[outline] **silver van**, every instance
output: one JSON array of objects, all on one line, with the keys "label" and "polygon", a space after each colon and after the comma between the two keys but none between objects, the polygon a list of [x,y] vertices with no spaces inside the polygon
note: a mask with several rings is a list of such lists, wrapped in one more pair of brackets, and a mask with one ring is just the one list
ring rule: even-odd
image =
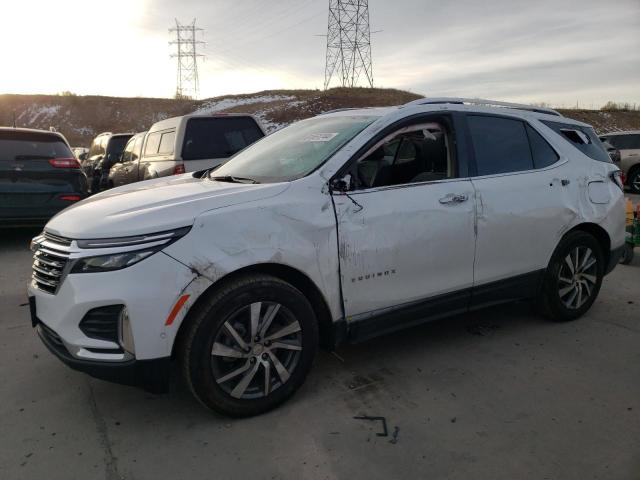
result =
[{"label": "silver van", "polygon": [[190,114],[184,116],[168,118],[152,125],[146,135],[139,161],[138,179],[142,180],[208,169],[216,167],[225,162],[234,154],[263,137],[266,133],[256,118],[247,114]]}]

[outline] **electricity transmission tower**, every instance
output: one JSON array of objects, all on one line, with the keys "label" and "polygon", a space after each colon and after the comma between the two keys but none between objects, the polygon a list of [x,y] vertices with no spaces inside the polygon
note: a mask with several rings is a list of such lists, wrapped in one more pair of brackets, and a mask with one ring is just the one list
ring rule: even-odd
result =
[{"label": "electricity transmission tower", "polygon": [[360,78],[364,76],[369,86],[373,87],[372,61],[371,50],[368,0],[330,0],[328,24],[324,89],[328,88],[334,75],[338,77],[342,87],[356,87]]},{"label": "electricity transmission tower", "polygon": [[177,49],[176,53],[170,55],[171,58],[177,58],[177,77],[176,98],[197,98],[199,91],[199,83],[197,65],[197,59],[205,56],[197,53],[197,46],[205,42],[196,40],[196,33],[204,30],[195,26],[196,20],[195,18],[191,24],[185,25],[180,24],[175,18],[175,27],[168,30],[171,33],[175,32],[175,40],[169,42],[170,45],[176,45]]}]

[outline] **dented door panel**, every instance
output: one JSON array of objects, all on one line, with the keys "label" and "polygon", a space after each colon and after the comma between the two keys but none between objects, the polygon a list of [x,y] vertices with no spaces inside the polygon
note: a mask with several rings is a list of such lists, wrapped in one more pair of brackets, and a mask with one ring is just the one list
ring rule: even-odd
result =
[{"label": "dented door panel", "polygon": [[[467,180],[446,181],[381,188],[333,196],[338,221],[339,251],[345,313],[349,317],[411,302],[471,287],[473,279],[474,237],[474,193],[472,183]],[[454,195],[464,196],[467,200],[448,202]]]}]

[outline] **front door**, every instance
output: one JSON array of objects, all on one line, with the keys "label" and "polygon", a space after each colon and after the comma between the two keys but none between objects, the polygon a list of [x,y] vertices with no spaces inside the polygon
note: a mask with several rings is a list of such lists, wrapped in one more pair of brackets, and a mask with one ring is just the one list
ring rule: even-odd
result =
[{"label": "front door", "polygon": [[[348,322],[358,323],[368,319],[383,318],[383,324],[376,325],[376,329],[388,330],[453,309],[466,309],[472,283],[475,241],[474,226],[474,190],[469,178],[459,178],[451,124],[432,120],[386,136],[357,161],[355,173],[358,179],[354,187],[346,193],[334,192],[333,197],[338,223],[339,251],[344,307]],[[389,312],[396,312],[389,318],[384,318]]]}]

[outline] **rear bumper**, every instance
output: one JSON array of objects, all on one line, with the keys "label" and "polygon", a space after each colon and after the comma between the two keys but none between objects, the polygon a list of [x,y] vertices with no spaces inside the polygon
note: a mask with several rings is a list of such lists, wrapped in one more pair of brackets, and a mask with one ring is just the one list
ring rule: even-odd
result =
[{"label": "rear bumper", "polygon": [[625,244],[615,249],[611,250],[609,256],[609,260],[605,270],[605,275],[609,274],[616,266],[619,262],[624,252]]},{"label": "rear bumper", "polygon": [[170,357],[147,360],[131,360],[124,362],[89,361],[77,359],[71,355],[58,335],[40,321],[35,327],[38,335],[47,348],[58,358],[72,369],[88,374],[93,377],[115,383],[132,386],[140,387],[152,393],[166,393],[169,389],[170,367]]}]

